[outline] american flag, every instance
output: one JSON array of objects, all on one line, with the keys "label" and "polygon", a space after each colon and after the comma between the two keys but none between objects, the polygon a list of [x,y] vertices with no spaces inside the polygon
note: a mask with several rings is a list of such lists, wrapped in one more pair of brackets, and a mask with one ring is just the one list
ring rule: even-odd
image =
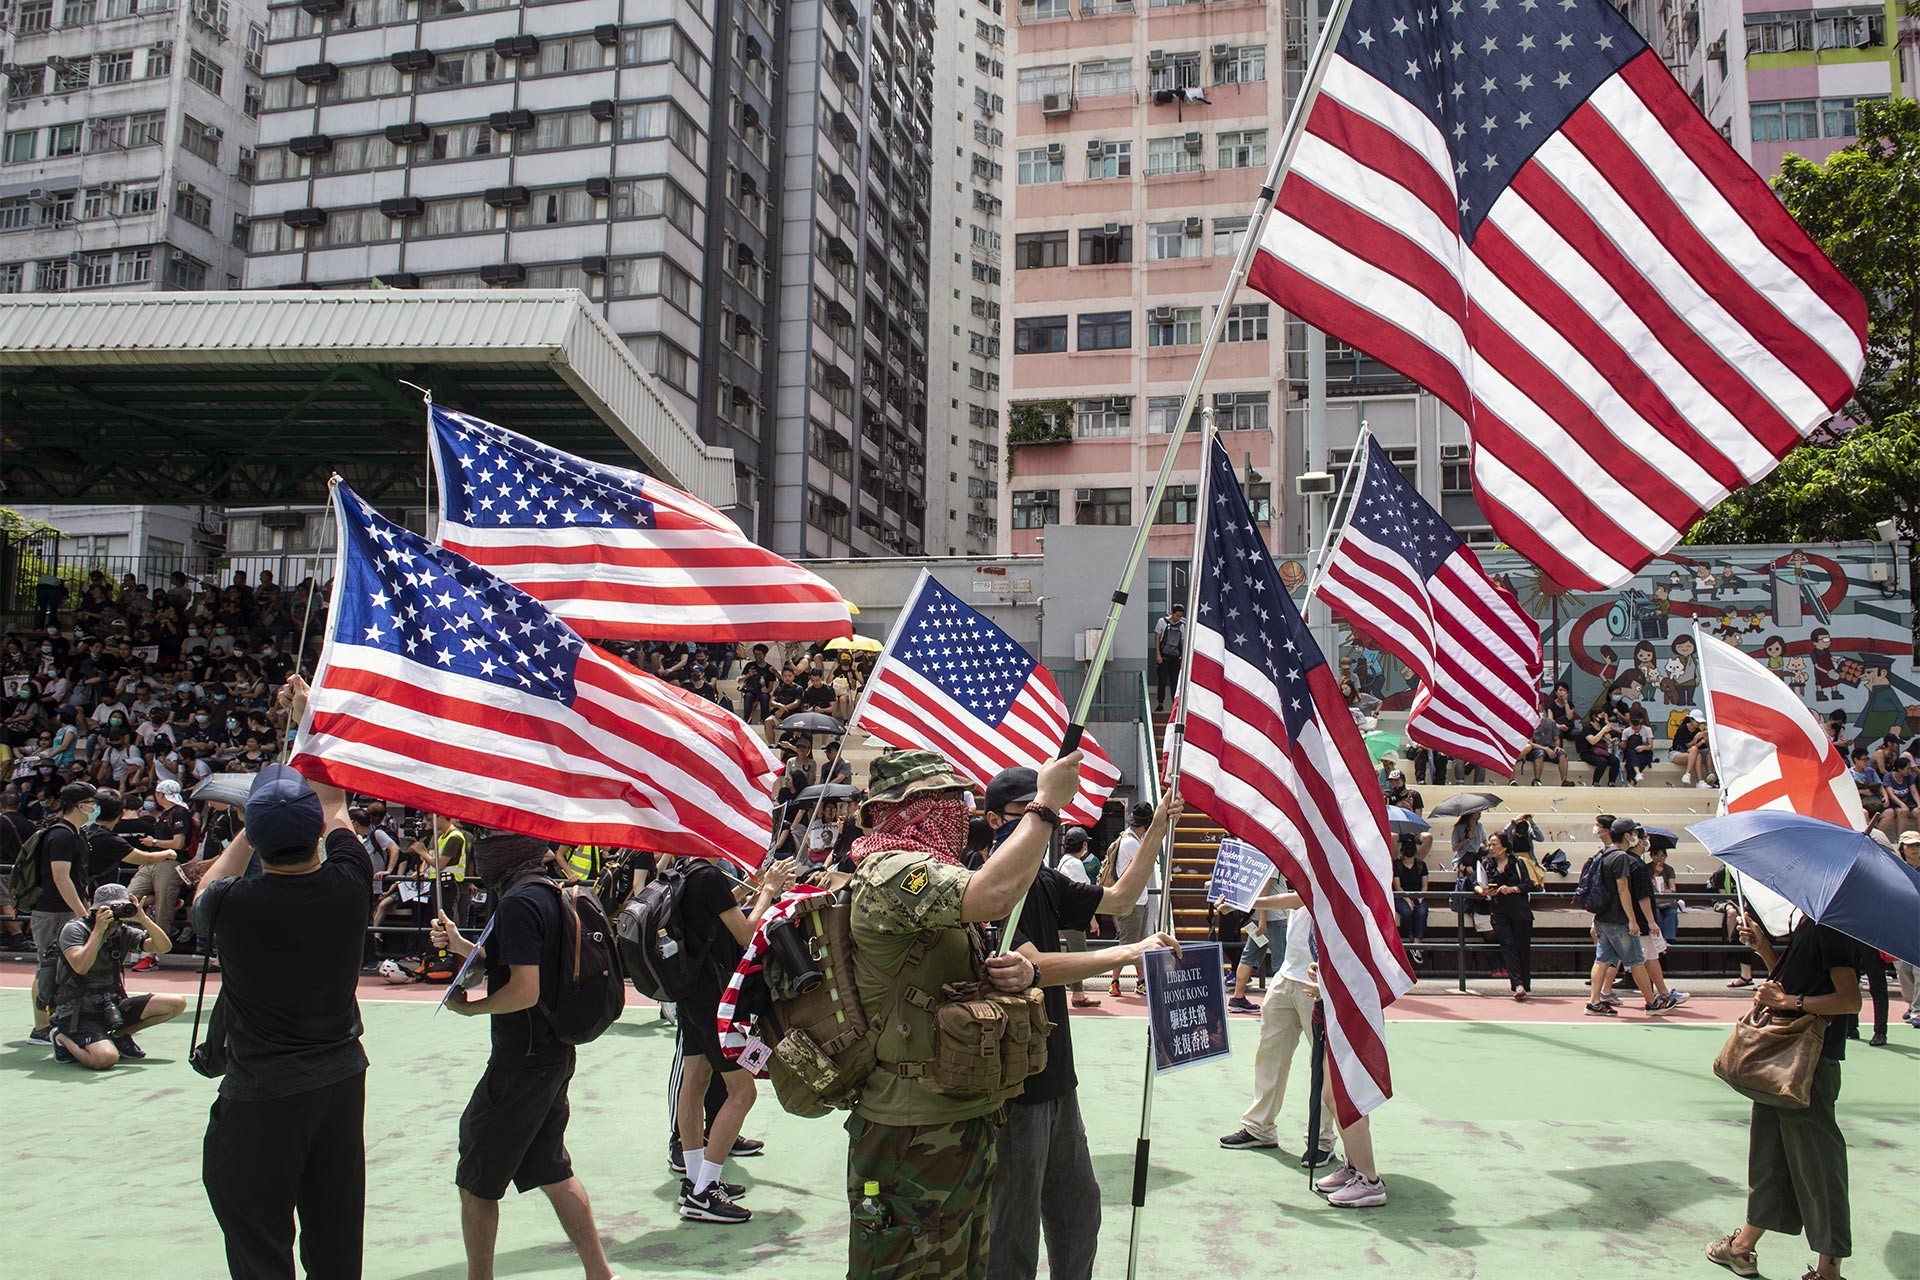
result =
[{"label": "american flag", "polygon": [[342,483],[333,487],[339,550],[330,603],[332,628],[320,660],[291,763],[303,773],[348,789],[491,827],[559,841],[727,859],[749,869],[759,866],[772,840],[772,786],[779,763],[758,736],[731,713],[640,672],[593,647],[530,596],[380,515]]},{"label": "american flag", "polygon": [[439,541],[539,600],[585,636],[629,640],[748,641],[824,640],[853,634],[849,612],[838,592],[821,578],[750,541],[733,521],[701,500],[634,471],[587,461],[477,418],[435,405],[430,408],[434,463],[439,491]]},{"label": "american flag", "polygon": [[1538,629],[1509,592],[1488,577],[1475,555],[1369,437],[1362,474],[1345,528],[1328,560],[1317,594],[1360,634],[1401,659],[1422,682],[1408,720],[1408,732],[1421,743],[1505,774],[1528,745],[1534,728],[1542,660]]},{"label": "american flag", "polygon": [[1209,460],[1187,698],[1187,721],[1179,759],[1181,792],[1187,801],[1270,858],[1310,911],[1315,930],[1337,1117],[1343,1128],[1384,1103],[1393,1093],[1383,1030],[1384,1008],[1412,986],[1389,895],[1390,840],[1382,797],[1359,733],[1325,660],[1289,597],[1254,523],[1225,451],[1215,440]]},{"label": "american flag", "polygon": [[1631,25],[1603,0],[1354,0],[1253,266],[1250,283],[1293,313],[1406,374],[1463,416],[1472,433],[1476,493],[1496,533],[1564,586],[1584,591],[1620,585],[1731,491],[1758,480],[1849,396],[1863,366],[1867,312],[1859,295],[1793,221],[1760,178],[1722,140]]},{"label": "american flag", "polygon": [[[923,571],[889,638],[851,720],[888,745],[936,751],[982,787],[1006,767],[1038,767],[1056,755],[1071,717],[1052,675],[1006,633]],[[1085,754],[1079,794],[1061,813],[1065,822],[1091,826],[1101,819],[1103,803],[1121,777],[1118,770],[1089,734],[1080,741]]]}]

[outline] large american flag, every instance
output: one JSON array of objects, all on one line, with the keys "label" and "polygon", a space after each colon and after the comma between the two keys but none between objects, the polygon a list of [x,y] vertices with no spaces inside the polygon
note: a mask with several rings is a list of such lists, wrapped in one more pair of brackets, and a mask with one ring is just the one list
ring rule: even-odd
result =
[{"label": "large american flag", "polygon": [[[1010,636],[923,571],[869,679],[851,721],[888,745],[936,751],[982,787],[1006,767],[1038,767],[1056,755],[1071,718],[1053,677]],[[1078,795],[1061,813],[1066,822],[1091,826],[1101,819],[1103,803],[1121,777],[1117,768],[1089,734],[1080,741],[1085,754]]]},{"label": "large american flag", "polygon": [[328,635],[291,761],[301,772],[351,790],[496,828],[560,841],[727,859],[749,869],[759,866],[772,840],[772,789],[779,761],[738,717],[598,651],[528,595],[378,514],[344,484],[334,483],[338,546]]},{"label": "large american flag", "polygon": [[1450,525],[1415,490],[1371,437],[1346,524],[1324,570],[1317,594],[1361,635],[1401,659],[1422,683],[1409,712],[1408,733],[1420,743],[1505,774],[1527,747],[1538,718],[1536,709],[1542,660],[1538,628],[1506,589],[1492,581]]},{"label": "large american flag", "polygon": [[837,591],[826,581],[754,543],[722,512],[686,493],[634,471],[584,460],[475,417],[435,405],[430,408],[434,463],[439,489],[439,542],[533,596],[585,636],[629,640],[750,641],[821,640],[852,635],[849,611]]},{"label": "large american flag", "polygon": [[1268,856],[1312,913],[1337,1116],[1342,1128],[1383,1104],[1392,1094],[1383,1009],[1414,984],[1397,933],[1389,890],[1390,841],[1382,796],[1357,727],[1341,696],[1336,680],[1278,576],[1224,450],[1215,440],[1207,465],[1204,543],[1198,548],[1198,583],[1179,786],[1186,801]]},{"label": "large american flag", "polygon": [[1702,116],[1632,26],[1603,0],[1354,0],[1252,268],[1251,284],[1298,316],[1405,373],[1462,415],[1472,432],[1476,493],[1497,534],[1564,586],[1589,590],[1619,585],[1731,491],[1758,479],[1849,396],[1863,366],[1866,314],[1862,299]]}]

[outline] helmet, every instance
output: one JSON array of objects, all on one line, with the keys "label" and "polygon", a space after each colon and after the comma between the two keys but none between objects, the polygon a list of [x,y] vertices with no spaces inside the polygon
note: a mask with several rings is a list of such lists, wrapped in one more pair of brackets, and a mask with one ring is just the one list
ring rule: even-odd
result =
[{"label": "helmet", "polygon": [[376,971],[381,978],[390,984],[398,985],[408,983],[413,980],[394,959],[386,959],[381,961],[377,967]]}]

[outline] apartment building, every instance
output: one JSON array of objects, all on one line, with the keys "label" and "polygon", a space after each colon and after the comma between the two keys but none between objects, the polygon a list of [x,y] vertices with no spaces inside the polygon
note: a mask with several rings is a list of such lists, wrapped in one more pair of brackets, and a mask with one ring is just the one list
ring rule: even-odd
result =
[{"label": "apartment building", "polygon": [[935,70],[933,230],[929,329],[930,379],[928,551],[954,555],[990,555],[998,545],[1001,467],[1007,253],[1008,131],[1011,123],[1007,67],[1008,31],[1004,0],[947,0],[951,7],[938,15]]},{"label": "apartment building", "polygon": [[254,213],[247,227],[248,287],[580,288],[705,440],[735,449],[742,526],[781,552],[810,556],[919,551],[924,527],[931,10],[918,4],[867,14],[849,0],[563,1],[520,5],[501,0],[306,0],[271,7]]},{"label": "apartment building", "polygon": [[236,239],[247,204],[265,39],[265,0],[9,0],[0,10],[0,94],[4,94],[4,121],[0,128],[0,293],[232,288],[240,282],[245,251]]}]

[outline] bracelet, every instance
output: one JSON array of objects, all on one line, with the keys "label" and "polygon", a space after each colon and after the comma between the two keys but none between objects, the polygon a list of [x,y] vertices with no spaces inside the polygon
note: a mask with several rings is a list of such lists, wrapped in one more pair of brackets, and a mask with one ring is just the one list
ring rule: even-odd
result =
[{"label": "bracelet", "polygon": [[1805,1012],[1805,995],[1798,995],[1796,998],[1797,1002],[1796,1009],[1797,1012]]},{"label": "bracelet", "polygon": [[1037,801],[1027,803],[1023,814],[1037,817],[1051,827],[1057,828],[1061,822],[1058,812]]}]

